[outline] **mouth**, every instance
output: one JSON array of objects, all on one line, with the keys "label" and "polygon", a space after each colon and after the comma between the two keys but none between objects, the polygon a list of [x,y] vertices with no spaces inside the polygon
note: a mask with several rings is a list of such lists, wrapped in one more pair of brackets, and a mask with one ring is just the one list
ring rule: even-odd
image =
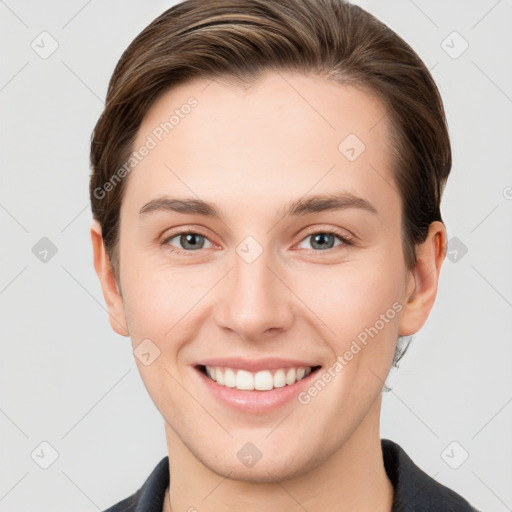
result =
[{"label": "mouth", "polygon": [[241,391],[268,391],[293,385],[301,381],[311,374],[319,370],[322,366],[301,366],[263,369],[258,371],[251,371],[247,370],[221,366],[199,365],[196,368],[210,380],[215,382],[220,386],[235,389]]},{"label": "mouth", "polygon": [[263,359],[242,357],[215,357],[197,361],[192,365],[195,374],[199,379],[198,384],[205,399],[210,398],[219,406],[242,413],[253,414],[272,413],[276,411],[280,411],[282,407],[291,406],[301,391],[311,384],[322,367],[319,360],[314,361],[306,359],[293,359],[277,357],[268,357]]}]

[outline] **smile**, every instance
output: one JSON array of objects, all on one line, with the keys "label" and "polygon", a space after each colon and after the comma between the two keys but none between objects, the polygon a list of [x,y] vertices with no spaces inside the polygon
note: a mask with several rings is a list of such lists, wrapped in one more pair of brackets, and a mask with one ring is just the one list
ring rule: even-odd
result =
[{"label": "smile", "polygon": [[300,367],[269,369],[252,372],[246,370],[217,366],[202,366],[201,369],[209,378],[221,386],[246,391],[268,391],[274,389],[292,385],[303,379],[319,367]]}]

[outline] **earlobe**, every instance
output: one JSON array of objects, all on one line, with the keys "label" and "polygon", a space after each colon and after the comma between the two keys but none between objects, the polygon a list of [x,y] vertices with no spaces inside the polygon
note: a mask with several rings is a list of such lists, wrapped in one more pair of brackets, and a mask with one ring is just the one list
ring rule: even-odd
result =
[{"label": "earlobe", "polygon": [[424,325],[433,306],[437,293],[440,270],[446,254],[446,231],[443,223],[438,220],[430,224],[428,233],[425,241],[416,246],[417,261],[415,266],[411,271],[412,290],[408,290],[399,325],[399,335],[404,336],[413,335]]},{"label": "earlobe", "polygon": [[114,331],[123,336],[129,336],[122,298],[104,245],[101,227],[97,221],[93,220],[90,230],[93,252],[94,267],[98,276],[107,308],[110,324]]}]

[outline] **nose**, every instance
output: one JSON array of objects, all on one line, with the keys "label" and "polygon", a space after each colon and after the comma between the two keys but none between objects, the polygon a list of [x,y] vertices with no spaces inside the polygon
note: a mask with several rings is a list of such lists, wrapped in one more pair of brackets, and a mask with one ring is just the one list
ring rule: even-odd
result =
[{"label": "nose", "polygon": [[267,339],[289,329],[293,322],[293,294],[287,286],[287,280],[282,269],[271,256],[270,251],[264,250],[254,261],[241,251],[233,254],[233,267],[226,277],[220,290],[221,296],[217,296],[218,301],[216,309],[217,324],[222,328],[232,331],[241,339],[253,342]]}]

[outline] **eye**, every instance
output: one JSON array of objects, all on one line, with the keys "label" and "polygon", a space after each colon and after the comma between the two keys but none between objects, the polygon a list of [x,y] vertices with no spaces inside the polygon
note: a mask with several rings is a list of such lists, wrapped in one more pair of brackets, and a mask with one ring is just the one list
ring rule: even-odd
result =
[{"label": "eye", "polygon": [[[184,231],[182,232],[173,234],[173,235],[165,239],[162,243],[164,245],[168,245],[171,251],[179,253],[193,252],[205,248],[205,241],[211,245],[213,245],[206,236],[199,233],[188,231]],[[179,247],[173,246],[171,242],[176,239],[178,239],[176,243],[179,244]]]},{"label": "eye", "polygon": [[[311,245],[316,252],[328,250],[340,245],[352,245],[352,241],[345,235],[343,235],[339,232],[334,230],[327,230],[310,233],[300,242],[302,243],[307,240],[311,240]],[[341,242],[335,246],[335,241],[337,239]]]},{"label": "eye", "polygon": [[[174,234],[164,239],[161,243],[169,248],[171,253],[185,254],[213,247],[212,242],[204,235],[200,233],[192,231],[183,231]],[[312,232],[302,239],[298,247],[317,252],[321,251],[325,251],[341,245],[354,245],[348,236],[335,230],[324,230],[320,231]],[[310,239],[312,248],[304,247],[299,246]],[[340,242],[336,245],[336,239]]]}]

